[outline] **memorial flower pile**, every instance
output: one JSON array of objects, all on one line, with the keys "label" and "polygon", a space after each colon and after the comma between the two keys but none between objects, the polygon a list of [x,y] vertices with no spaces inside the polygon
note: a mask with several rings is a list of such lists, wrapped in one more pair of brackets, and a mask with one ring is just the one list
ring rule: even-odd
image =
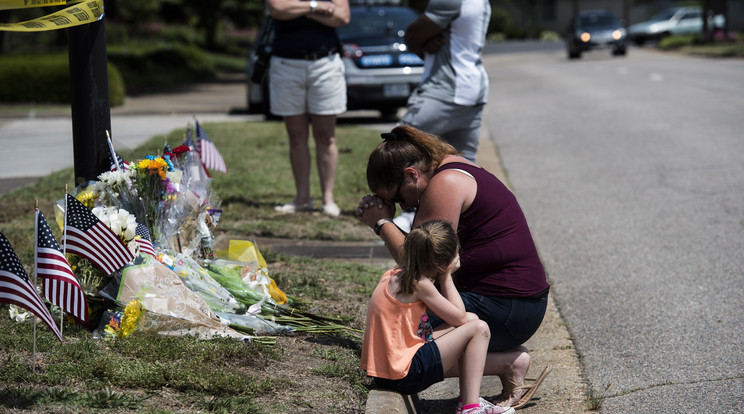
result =
[{"label": "memorial flower pile", "polygon": [[[110,230],[114,244],[121,243],[133,258],[111,273],[94,257],[98,253],[105,259],[108,250],[91,244],[92,256],[84,257],[68,252],[67,259],[89,306],[92,326],[97,327],[96,336],[107,340],[122,339],[141,332],[173,336],[194,335],[203,338],[226,336],[243,340],[292,331],[360,333],[341,325],[340,321],[300,311],[292,306],[293,302],[270,277],[265,260],[251,241],[230,241],[230,247],[222,256],[213,254],[213,232],[218,224],[221,212],[221,200],[210,184],[212,180],[201,160],[197,145],[182,145],[159,156],[148,155],[131,163],[116,163],[116,168],[98,175],[97,180],[78,187],[55,205],[56,220],[64,234],[70,223],[70,214],[75,214],[77,237],[84,239],[103,228]],[[92,217],[81,221],[80,214]]]}]

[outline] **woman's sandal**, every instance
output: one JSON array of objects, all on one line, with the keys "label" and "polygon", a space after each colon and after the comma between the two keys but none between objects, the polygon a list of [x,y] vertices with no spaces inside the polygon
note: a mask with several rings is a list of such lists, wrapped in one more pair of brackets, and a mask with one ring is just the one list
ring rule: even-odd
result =
[{"label": "woman's sandal", "polygon": [[525,381],[534,381],[534,384],[525,384],[515,387],[514,391],[515,390],[527,390],[520,398],[516,404],[512,405],[512,408],[519,409],[523,407],[528,404],[534,394],[545,378],[550,372],[552,370],[552,366],[548,365],[544,369],[540,375],[537,379],[531,379],[525,378]]}]

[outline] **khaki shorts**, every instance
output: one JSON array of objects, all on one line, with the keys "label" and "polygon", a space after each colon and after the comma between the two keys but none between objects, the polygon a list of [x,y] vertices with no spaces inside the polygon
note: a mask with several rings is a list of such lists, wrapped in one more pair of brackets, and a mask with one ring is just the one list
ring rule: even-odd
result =
[{"label": "khaki shorts", "polygon": [[330,56],[313,61],[309,60],[289,59],[275,56],[271,57],[270,70],[270,104],[272,113],[279,116],[291,116],[307,113],[317,115],[337,115],[346,111],[347,101],[344,65],[338,53]]}]

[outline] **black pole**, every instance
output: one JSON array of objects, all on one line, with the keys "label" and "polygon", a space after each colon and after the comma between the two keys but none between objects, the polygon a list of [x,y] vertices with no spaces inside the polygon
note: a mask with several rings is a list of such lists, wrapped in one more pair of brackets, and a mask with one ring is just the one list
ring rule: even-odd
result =
[{"label": "black pole", "polygon": [[70,73],[72,126],[73,132],[74,168],[76,185],[96,179],[99,174],[108,170],[110,165],[106,132],[111,130],[107,61],[104,19],[94,23],[68,28],[69,65]]}]

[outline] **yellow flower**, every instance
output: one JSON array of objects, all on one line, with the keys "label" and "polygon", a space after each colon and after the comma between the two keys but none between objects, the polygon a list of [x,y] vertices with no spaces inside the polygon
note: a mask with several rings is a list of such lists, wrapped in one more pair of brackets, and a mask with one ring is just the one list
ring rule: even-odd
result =
[{"label": "yellow flower", "polygon": [[87,189],[77,194],[76,198],[84,205],[89,208],[93,208],[96,198],[97,200],[98,195],[90,189]]},{"label": "yellow flower", "polygon": [[139,299],[133,299],[126,307],[122,319],[121,326],[118,332],[118,336],[122,338],[128,337],[135,330],[140,319],[143,307]]}]

